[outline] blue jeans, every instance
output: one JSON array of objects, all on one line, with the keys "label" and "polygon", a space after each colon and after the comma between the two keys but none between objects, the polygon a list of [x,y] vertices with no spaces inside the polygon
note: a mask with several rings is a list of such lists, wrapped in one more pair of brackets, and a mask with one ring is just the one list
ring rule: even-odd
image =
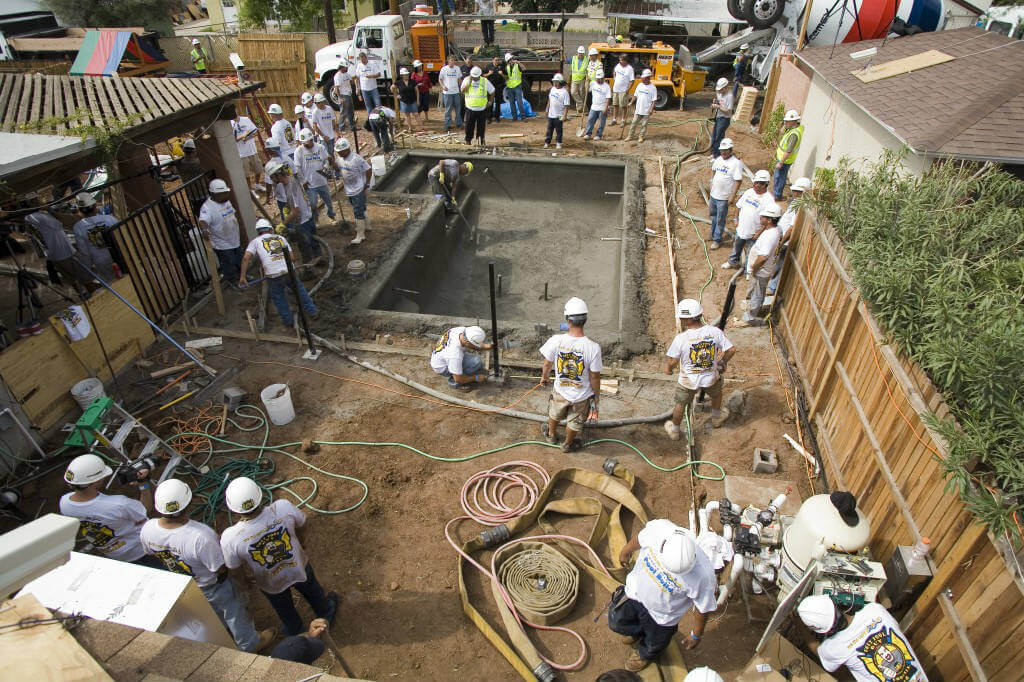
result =
[{"label": "blue jeans", "polygon": [[596,122],[600,121],[596,134],[598,138],[602,137],[607,117],[607,111],[599,111],[591,110],[589,114],[585,131],[585,135],[592,135]]},{"label": "blue jeans", "polygon": [[[463,375],[473,375],[481,372],[485,365],[478,355],[472,354],[465,354],[463,358]],[[448,377],[448,382],[449,386],[454,387],[458,386],[450,372],[446,369],[442,375]]]},{"label": "blue jeans", "polygon": [[335,219],[335,213],[328,184],[318,187],[307,187],[307,198],[313,212],[313,220],[315,224],[319,216],[319,206],[318,197],[322,200],[327,209],[328,218]]},{"label": "blue jeans", "polygon": [[[267,279],[269,296],[274,304],[284,325],[288,327],[294,327],[294,319],[287,298],[287,289],[290,285],[291,278],[287,273],[276,277]],[[310,314],[316,314],[318,310],[301,281],[296,278],[298,287],[299,298],[305,310]]]},{"label": "blue jeans", "polygon": [[452,127],[462,127],[463,123],[461,111],[461,98],[459,94],[442,94],[442,102],[444,110],[444,128],[446,132]]},{"label": "blue jeans", "polygon": [[784,261],[788,248],[788,244],[780,247],[778,254],[776,269],[767,286],[767,295],[771,295],[776,292],[781,277]]},{"label": "blue jeans", "polygon": [[361,90],[364,103],[368,112],[372,110],[373,108],[381,105],[381,101],[379,92],[376,88],[372,90]]},{"label": "blue jeans", "polygon": [[521,85],[514,88],[505,87],[503,91],[504,100],[509,103],[510,115],[513,120],[524,119],[527,117],[523,98],[522,87]]},{"label": "blue jeans", "polygon": [[740,238],[738,235],[734,240],[733,250],[728,262],[734,265],[742,264],[745,268],[744,250],[748,250],[746,247],[753,244],[754,240],[753,238],[748,239]]},{"label": "blue jeans", "polygon": [[315,216],[311,216],[308,220],[300,224],[296,227],[288,227],[289,237],[298,240],[299,248],[304,262],[319,256],[321,252],[320,244],[315,238],[317,233]]},{"label": "blue jeans", "polygon": [[200,588],[211,606],[227,627],[239,649],[248,652],[253,653],[258,649],[259,637],[247,608],[243,595],[233,580],[227,578],[210,586]]},{"label": "blue jeans", "polygon": [[263,592],[283,624],[283,631],[287,636],[297,635],[304,629],[302,620],[295,608],[291,590],[294,589],[302,595],[312,608],[316,616],[332,622],[334,615],[334,610],[323,589],[316,577],[310,561],[306,567],[306,581],[295,584],[279,593],[275,594]]},{"label": "blue jeans", "polygon": [[230,249],[214,249],[218,261],[218,265],[222,274],[227,282],[237,282],[239,276],[243,250],[241,246]]},{"label": "blue jeans", "polygon": [[720,155],[719,146],[721,140],[725,137],[725,133],[731,122],[731,117],[717,117],[715,120],[713,130],[711,137],[711,154],[715,159]]},{"label": "blue jeans", "polygon": [[620,587],[612,595],[613,604],[608,613],[608,622],[610,630],[622,635],[639,638],[634,650],[645,660],[654,660],[670,644],[678,629],[678,625],[664,626],[654,621],[646,607],[637,601],[627,597],[620,605],[619,600],[624,597],[624,588]]},{"label": "blue jeans", "polygon": [[[447,0],[447,14],[454,14],[456,11],[454,0]],[[435,0],[435,6],[437,10],[437,14],[440,15],[442,10],[441,4],[442,0]]]},{"label": "blue jeans", "polygon": [[366,191],[365,189],[357,195],[348,196],[348,200],[353,208],[354,218],[358,220],[366,217],[366,212],[367,198]]},{"label": "blue jeans", "polygon": [[728,199],[718,199],[710,198],[709,203],[709,211],[711,222],[711,240],[717,243],[721,242],[723,235],[729,206]]},{"label": "blue jeans", "polygon": [[374,135],[378,147],[383,151],[390,151],[392,145],[390,135],[388,122],[382,118],[382,119],[370,122],[370,128]]},{"label": "blue jeans", "polygon": [[772,190],[775,200],[781,200],[782,196],[788,177],[788,175],[791,164],[781,164],[781,168],[774,169]]}]

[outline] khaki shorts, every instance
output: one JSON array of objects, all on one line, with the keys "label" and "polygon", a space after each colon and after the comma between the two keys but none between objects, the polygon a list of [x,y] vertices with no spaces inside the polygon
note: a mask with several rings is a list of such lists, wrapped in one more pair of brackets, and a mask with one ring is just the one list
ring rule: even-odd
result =
[{"label": "khaki shorts", "polygon": [[629,99],[629,95],[628,91],[626,92],[614,92],[612,96],[612,106],[617,107],[626,107],[628,103]]},{"label": "khaki shorts", "polygon": [[260,162],[258,153],[242,158],[243,170],[246,176],[260,176],[263,172],[263,167]]},{"label": "khaki shorts", "polygon": [[[675,402],[685,407],[691,404],[695,396],[699,394],[701,388],[692,389],[677,385],[675,393]],[[721,398],[723,382],[720,376],[717,381],[711,386],[704,388],[706,394],[714,400]]]},{"label": "khaki shorts", "polygon": [[588,416],[591,399],[588,398],[577,403],[571,403],[554,390],[549,398],[548,415],[549,419],[559,421],[566,418],[566,427],[577,432],[581,431]]}]

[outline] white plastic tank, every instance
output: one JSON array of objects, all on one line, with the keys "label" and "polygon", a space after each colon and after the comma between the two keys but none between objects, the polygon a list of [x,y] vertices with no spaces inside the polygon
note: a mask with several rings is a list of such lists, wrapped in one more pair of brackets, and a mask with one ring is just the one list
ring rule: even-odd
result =
[{"label": "white plastic tank", "polygon": [[833,502],[833,496],[849,494],[833,493],[833,495],[823,494],[810,497],[802,504],[791,525],[784,532],[782,546],[782,563],[779,573],[780,601],[795,587],[815,554],[823,546],[825,550],[852,553],[859,551],[867,545],[870,535],[870,522],[858,509],[847,510],[846,519]]}]

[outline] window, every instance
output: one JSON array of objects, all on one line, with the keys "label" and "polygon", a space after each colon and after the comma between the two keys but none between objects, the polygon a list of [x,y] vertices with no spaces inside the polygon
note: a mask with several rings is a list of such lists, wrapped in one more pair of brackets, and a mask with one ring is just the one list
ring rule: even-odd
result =
[{"label": "window", "polygon": [[400,39],[404,34],[404,26],[400,21],[392,25],[392,35],[395,40]]},{"label": "window", "polygon": [[356,47],[362,49],[381,49],[384,47],[383,34],[383,29],[379,28],[361,28],[356,39]]}]

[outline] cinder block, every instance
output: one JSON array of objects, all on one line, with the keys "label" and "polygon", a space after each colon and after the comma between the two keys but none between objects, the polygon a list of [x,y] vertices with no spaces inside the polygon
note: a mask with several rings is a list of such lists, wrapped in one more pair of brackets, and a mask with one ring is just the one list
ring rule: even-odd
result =
[{"label": "cinder block", "polygon": [[775,452],[770,450],[759,448],[754,448],[752,471],[755,473],[762,473],[771,474],[776,472],[778,468],[778,460]]}]

